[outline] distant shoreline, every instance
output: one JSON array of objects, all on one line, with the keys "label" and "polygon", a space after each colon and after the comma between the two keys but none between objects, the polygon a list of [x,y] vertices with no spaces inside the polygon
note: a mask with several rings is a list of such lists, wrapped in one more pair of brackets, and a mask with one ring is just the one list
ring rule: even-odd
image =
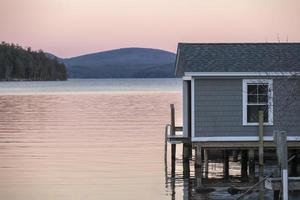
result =
[{"label": "distant shoreline", "polygon": [[0,79],[0,82],[36,82],[41,81],[39,82],[48,81],[66,81],[69,79],[61,80],[36,80],[22,79],[14,79],[6,80]]}]

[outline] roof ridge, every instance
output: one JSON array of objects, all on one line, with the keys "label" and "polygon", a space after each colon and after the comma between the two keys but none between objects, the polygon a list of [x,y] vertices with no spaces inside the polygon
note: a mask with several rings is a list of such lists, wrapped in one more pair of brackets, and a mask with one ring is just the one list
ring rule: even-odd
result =
[{"label": "roof ridge", "polygon": [[287,44],[292,45],[296,45],[294,44],[300,45],[300,42],[227,42],[229,43],[223,42],[217,42],[213,43],[211,42],[197,43],[181,42],[179,42],[178,45],[265,45],[269,44],[273,45],[277,44],[276,45],[284,44],[285,45]]}]

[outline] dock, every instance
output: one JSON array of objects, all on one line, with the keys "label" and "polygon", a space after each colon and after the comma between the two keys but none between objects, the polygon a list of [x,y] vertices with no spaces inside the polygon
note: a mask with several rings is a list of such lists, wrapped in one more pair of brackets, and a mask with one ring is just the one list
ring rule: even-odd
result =
[{"label": "dock", "polygon": [[[228,187],[228,191],[233,188],[236,192],[236,199],[243,199],[251,191],[259,191],[259,199],[263,199],[265,190],[271,190],[274,194],[274,199],[278,199],[281,196],[285,195],[284,200],[286,200],[288,195],[288,191],[300,190],[300,177],[298,177],[298,156],[300,147],[298,141],[286,142],[286,133],[282,132],[278,133],[274,137],[276,141],[263,141],[263,129],[262,122],[258,130],[261,140],[258,142],[248,141],[242,142],[233,142],[220,144],[220,142],[202,142],[200,143],[191,141],[191,137],[184,135],[182,126],[176,126],[175,119],[175,109],[174,105],[170,105],[171,112],[170,123],[165,126],[165,163],[167,163],[167,158],[168,144],[171,144],[171,177],[175,178],[176,160],[176,145],[183,145],[182,152],[182,163],[184,171],[190,172],[190,160],[194,161],[195,180],[194,181],[194,190],[200,192],[204,191],[209,192],[206,188],[221,187],[219,186]],[[220,185],[217,180],[213,181],[209,181],[209,165],[211,152],[216,151],[220,152],[218,155],[223,167],[223,177]],[[264,167],[264,161],[269,155],[278,160],[277,168],[279,173],[272,176],[265,176]],[[237,182],[230,182],[234,179],[230,174],[230,162],[240,162],[241,170]],[[293,176],[288,177],[288,168]],[[264,116],[260,116],[261,122]],[[275,149],[277,149],[277,156],[275,150]],[[268,152],[274,152],[273,154]]]}]

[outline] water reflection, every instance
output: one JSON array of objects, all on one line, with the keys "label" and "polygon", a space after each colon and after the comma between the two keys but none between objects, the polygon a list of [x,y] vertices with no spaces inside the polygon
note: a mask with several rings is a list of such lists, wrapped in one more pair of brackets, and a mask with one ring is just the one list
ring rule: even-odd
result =
[{"label": "water reflection", "polygon": [[[195,189],[195,178],[194,157],[188,162],[183,162],[181,158],[182,147],[178,144],[176,166],[172,174],[170,158],[164,161],[164,132],[165,124],[169,123],[169,104],[174,103],[177,110],[176,120],[177,124],[181,125],[181,94],[177,92],[127,92],[119,93],[64,94],[56,95],[10,95],[0,96],[0,199],[11,200],[22,200],[26,199],[35,200],[64,200],[68,199],[77,200],[93,200],[106,199],[110,200],[123,199],[138,200],[142,199],[149,200],[157,199],[164,200],[234,199],[221,184],[223,165],[216,159],[210,160],[208,178],[216,178],[215,182],[219,184],[212,193],[198,193]],[[240,163],[231,162],[230,175],[240,174]]]}]

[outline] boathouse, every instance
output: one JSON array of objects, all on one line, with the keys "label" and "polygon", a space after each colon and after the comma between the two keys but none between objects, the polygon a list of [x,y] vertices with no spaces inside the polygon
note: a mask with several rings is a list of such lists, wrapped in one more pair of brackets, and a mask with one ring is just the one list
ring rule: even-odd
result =
[{"label": "boathouse", "polygon": [[300,69],[300,43],[199,43],[178,43],[175,71],[176,77],[181,77],[183,81],[183,138],[187,138],[193,143],[200,143],[204,147],[252,147],[257,145],[259,138],[258,131],[259,119],[258,114],[259,110],[263,110],[263,137],[266,146],[273,141],[273,132],[277,130],[282,130],[286,131],[288,135],[287,139],[290,145],[300,146]]}]

